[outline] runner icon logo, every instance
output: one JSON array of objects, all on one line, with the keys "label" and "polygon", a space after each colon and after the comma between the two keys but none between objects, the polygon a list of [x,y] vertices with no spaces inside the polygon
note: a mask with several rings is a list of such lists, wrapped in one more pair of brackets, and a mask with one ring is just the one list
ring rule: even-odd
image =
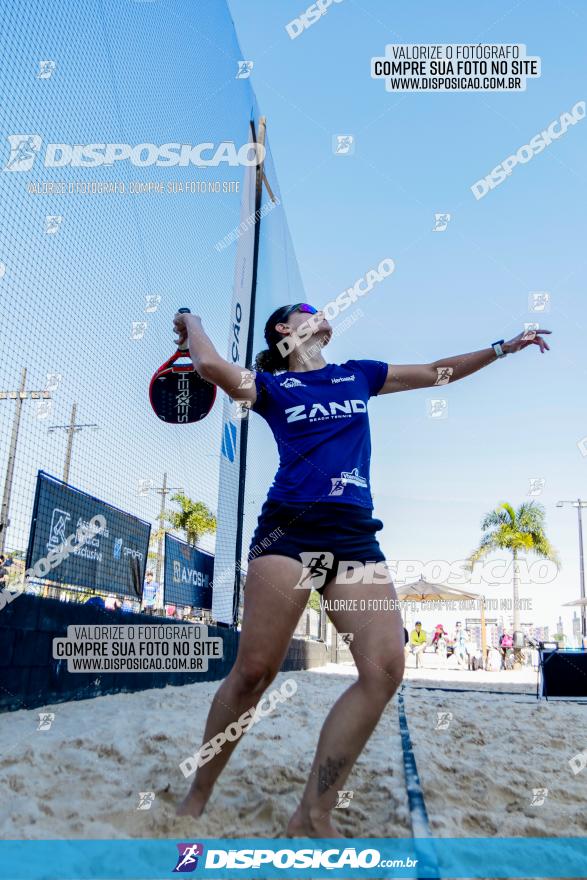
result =
[{"label": "runner icon logo", "polygon": [[38,135],[26,135],[7,135],[10,148],[10,155],[6,164],[3,171],[30,171],[42,144],[42,138]]},{"label": "runner icon logo", "polygon": [[139,792],[139,803],[136,810],[149,810],[151,807],[155,799],[155,792]]},{"label": "runner icon logo", "polygon": [[39,726],[37,727],[37,731],[42,731],[49,730],[55,718],[55,713],[39,713]]},{"label": "runner icon logo", "polygon": [[333,554],[330,552],[310,551],[312,552],[301,552],[300,554],[303,567],[302,573],[298,582],[294,588],[297,589],[319,589],[324,585],[328,572],[332,569],[334,560]]},{"label": "runner icon logo", "polygon": [[238,68],[236,78],[241,79],[248,79],[252,71],[254,65],[254,61],[242,60],[238,62]]},{"label": "runner icon logo", "polygon": [[449,712],[437,712],[437,719],[436,730],[445,730],[449,728],[451,721],[453,717],[453,713]]},{"label": "runner icon logo", "polygon": [[197,866],[199,856],[203,855],[203,845],[199,843],[178,843],[177,846],[179,853],[178,860],[173,872],[184,873],[193,872]]},{"label": "runner icon logo", "polygon": [[351,800],[353,796],[353,791],[352,790],[348,791],[338,791],[337,794],[338,795],[336,805],[335,803],[335,808],[345,808],[350,806]]}]

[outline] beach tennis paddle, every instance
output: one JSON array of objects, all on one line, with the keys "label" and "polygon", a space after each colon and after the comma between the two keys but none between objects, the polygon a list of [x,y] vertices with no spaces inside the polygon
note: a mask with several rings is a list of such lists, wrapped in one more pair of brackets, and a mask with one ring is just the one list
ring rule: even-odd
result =
[{"label": "beach tennis paddle", "polygon": [[[187,424],[200,421],[210,412],[216,397],[216,386],[203,379],[196,371],[190,359],[188,345],[186,340],[169,359],[156,370],[150,382],[149,395],[151,405],[158,418],[169,424]],[[180,308],[177,312],[185,314],[191,311],[186,308]],[[189,363],[176,363],[181,359],[187,359]]]}]

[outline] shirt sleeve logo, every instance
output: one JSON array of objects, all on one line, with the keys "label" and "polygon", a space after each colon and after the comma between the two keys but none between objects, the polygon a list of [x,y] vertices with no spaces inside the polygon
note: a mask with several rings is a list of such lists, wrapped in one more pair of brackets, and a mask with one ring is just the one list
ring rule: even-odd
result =
[{"label": "shirt sleeve logo", "polygon": [[288,388],[301,387],[307,387],[304,383],[297,379],[292,377],[290,377],[279,384],[282,387]]}]

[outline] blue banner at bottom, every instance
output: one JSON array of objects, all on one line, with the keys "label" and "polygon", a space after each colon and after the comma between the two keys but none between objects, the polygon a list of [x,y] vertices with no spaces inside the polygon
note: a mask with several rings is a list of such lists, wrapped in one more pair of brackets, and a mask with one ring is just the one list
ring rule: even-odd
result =
[{"label": "blue banner at bottom", "polygon": [[36,840],[0,841],[0,876],[5,880],[160,880],[183,874],[198,878],[305,878],[416,878],[587,878],[587,838],[469,838],[393,839],[389,838],[341,839],[195,839],[191,840]]}]

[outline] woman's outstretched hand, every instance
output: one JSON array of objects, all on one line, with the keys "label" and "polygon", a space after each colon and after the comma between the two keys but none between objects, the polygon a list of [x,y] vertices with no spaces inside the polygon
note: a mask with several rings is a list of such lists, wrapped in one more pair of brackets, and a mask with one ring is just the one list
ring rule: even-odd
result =
[{"label": "woman's outstretched hand", "polygon": [[550,350],[548,343],[542,338],[542,334],[549,334],[552,332],[544,328],[534,330],[526,330],[516,336],[509,341],[503,344],[502,349],[507,354],[515,353],[531,345],[537,345],[540,349],[541,353]]}]

